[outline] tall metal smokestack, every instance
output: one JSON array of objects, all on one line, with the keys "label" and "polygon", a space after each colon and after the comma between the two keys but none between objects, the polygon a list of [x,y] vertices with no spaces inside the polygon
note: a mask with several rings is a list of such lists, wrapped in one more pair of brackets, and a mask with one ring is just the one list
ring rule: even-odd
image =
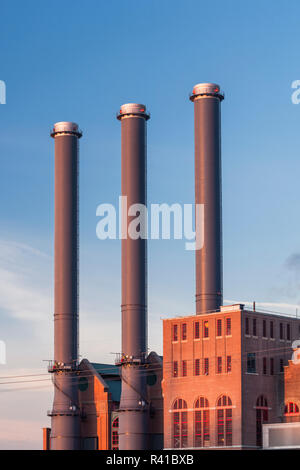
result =
[{"label": "tall metal smokestack", "polygon": [[[128,234],[129,223],[136,217],[128,216],[127,210],[123,206],[122,233],[127,237],[122,239],[122,354],[120,363],[122,367],[122,388],[120,404],[119,425],[119,446],[121,450],[142,450],[147,449],[148,432],[147,434],[148,412],[146,393],[145,361],[147,350],[147,242],[145,238],[132,239]],[[146,122],[149,118],[145,105],[131,103],[122,105],[117,117],[121,122],[122,197],[127,197],[127,205],[128,209],[134,204],[141,204],[146,205]]]},{"label": "tall metal smokestack", "polygon": [[220,103],[224,98],[218,85],[211,83],[202,83],[194,86],[192,94],[190,98],[194,105],[195,133],[195,203],[204,205],[204,244],[202,249],[196,250],[196,314],[203,314],[207,312],[218,310],[222,304],[222,231],[221,220],[222,216],[221,197],[221,150],[220,127]]},{"label": "tall metal smokestack", "polygon": [[70,122],[59,122],[54,125],[51,135],[55,140],[55,282],[54,341],[54,363],[48,370],[53,373],[54,391],[54,397],[53,410],[49,413],[52,418],[51,429],[51,450],[75,450],[80,449],[80,412],[78,402],[78,386],[77,379],[78,357],[78,139],[82,136],[77,124]]}]

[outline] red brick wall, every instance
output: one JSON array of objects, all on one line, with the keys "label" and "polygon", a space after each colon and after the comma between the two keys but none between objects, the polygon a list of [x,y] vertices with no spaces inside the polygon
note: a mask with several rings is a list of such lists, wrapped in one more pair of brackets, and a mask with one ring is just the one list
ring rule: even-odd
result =
[{"label": "red brick wall", "polygon": [[[188,419],[188,447],[194,447],[194,403],[198,396],[203,396],[209,400],[210,418],[210,447],[217,446],[216,405],[217,398],[223,394],[230,396],[233,407],[233,446],[237,448],[242,445],[251,448],[256,448],[256,400],[261,394],[267,398],[268,422],[281,422],[284,398],[284,376],[279,370],[281,358],[285,366],[292,355],[291,344],[299,335],[300,320],[282,316],[245,311],[238,308],[229,311],[217,312],[212,314],[168,319],[163,321],[163,337],[164,359],[163,379],[162,383],[164,400],[164,448],[173,448],[173,426],[172,422],[174,401],[179,397],[187,401]],[[257,370],[254,374],[247,371],[247,353],[255,353]],[[194,375],[195,358],[200,359],[201,368],[199,377]],[[196,321],[200,321],[200,339],[194,339],[194,329]],[[225,323],[227,317],[231,318],[231,335],[226,336]],[[232,370],[228,373],[224,369],[227,356],[231,356]],[[209,358],[209,375],[203,375],[204,358]],[[178,324],[178,341],[173,341],[172,330],[174,324]],[[209,338],[203,338],[204,321],[209,323]],[[222,320],[222,336],[217,338],[217,319]],[[222,357],[222,374],[217,373],[217,357]],[[182,340],[182,323],[187,325],[187,340]],[[173,361],[178,361],[178,377],[173,377]],[[182,360],[187,362],[187,377],[182,377]],[[250,318],[250,331],[247,336],[245,329],[245,317]],[[283,323],[284,339],[279,338],[279,323]],[[274,358],[274,376],[270,374],[270,358]],[[270,338],[270,321],[273,321],[274,338]],[[263,357],[266,358],[267,374],[263,373]],[[252,330],[252,321],[256,318],[256,336]],[[263,320],[266,320],[266,337],[263,337]],[[287,324],[290,324],[290,340],[287,339]]]}]

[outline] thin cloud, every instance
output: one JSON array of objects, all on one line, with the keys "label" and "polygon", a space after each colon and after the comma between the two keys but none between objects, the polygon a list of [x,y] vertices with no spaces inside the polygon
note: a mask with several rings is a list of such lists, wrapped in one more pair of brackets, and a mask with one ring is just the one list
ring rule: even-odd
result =
[{"label": "thin cloud", "polygon": [[[300,312],[300,304],[294,304],[283,302],[257,302],[255,301],[256,308],[259,308],[267,310],[270,312],[287,314],[291,314],[291,310],[295,315],[297,310]],[[243,304],[247,306],[252,307],[254,302],[242,300],[235,300],[225,299],[225,302],[229,304]]]},{"label": "thin cloud", "polygon": [[9,242],[4,240],[0,240],[0,309],[10,316],[18,319],[34,321],[40,321],[50,314],[50,309],[52,304],[48,284],[42,286],[41,279],[45,272],[49,270],[49,261],[50,257],[46,254],[34,248],[24,244],[15,242]]},{"label": "thin cloud", "polygon": [[285,265],[287,269],[295,271],[300,274],[300,253],[292,253],[287,259],[285,263]]}]

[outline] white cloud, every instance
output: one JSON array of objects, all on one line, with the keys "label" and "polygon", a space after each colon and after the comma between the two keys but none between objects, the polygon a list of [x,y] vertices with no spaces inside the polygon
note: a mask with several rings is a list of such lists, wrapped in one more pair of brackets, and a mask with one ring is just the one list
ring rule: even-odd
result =
[{"label": "white cloud", "polygon": [[46,254],[32,247],[19,243],[0,240],[0,309],[12,317],[23,320],[38,321],[44,319],[46,315],[50,315],[52,303],[49,288],[49,283],[43,283],[45,274],[50,271],[49,261],[50,257]]}]

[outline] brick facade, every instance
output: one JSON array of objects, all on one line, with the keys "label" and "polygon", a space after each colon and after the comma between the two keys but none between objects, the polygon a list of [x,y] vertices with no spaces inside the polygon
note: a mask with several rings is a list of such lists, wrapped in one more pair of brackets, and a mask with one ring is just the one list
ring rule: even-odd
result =
[{"label": "brick facade", "polygon": [[277,422],[282,414],[282,404],[284,400],[284,381],[283,370],[292,354],[291,344],[293,340],[299,337],[300,320],[288,317],[244,310],[242,305],[222,307],[220,312],[203,315],[166,319],[163,323],[163,336],[164,358],[162,387],[164,400],[164,448],[185,447],[211,447],[257,448],[261,446],[261,422]]}]

